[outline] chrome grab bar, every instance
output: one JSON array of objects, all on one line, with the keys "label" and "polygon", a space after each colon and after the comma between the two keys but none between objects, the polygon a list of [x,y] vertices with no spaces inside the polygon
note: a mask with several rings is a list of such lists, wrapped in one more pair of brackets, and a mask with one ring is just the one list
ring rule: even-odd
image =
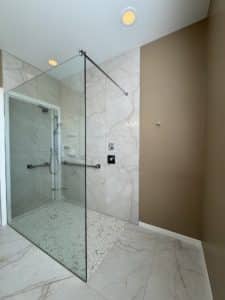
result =
[{"label": "chrome grab bar", "polygon": [[76,162],[72,162],[64,161],[62,163],[63,165],[74,166],[86,167],[91,168],[100,169],[101,167],[101,165],[99,164],[94,165],[81,163]]},{"label": "chrome grab bar", "polygon": [[[99,169],[101,168],[101,165],[99,164],[94,165],[81,163],[76,162],[72,162],[64,161],[62,163],[63,165],[74,166],[85,167]],[[46,162],[44,163],[35,165],[31,164],[29,164],[27,165],[27,169],[33,169],[41,167],[49,167],[50,165],[50,163]]]},{"label": "chrome grab bar", "polygon": [[32,169],[42,167],[48,167],[51,165],[47,162],[44,163],[35,165],[29,164],[27,165],[27,169]]}]

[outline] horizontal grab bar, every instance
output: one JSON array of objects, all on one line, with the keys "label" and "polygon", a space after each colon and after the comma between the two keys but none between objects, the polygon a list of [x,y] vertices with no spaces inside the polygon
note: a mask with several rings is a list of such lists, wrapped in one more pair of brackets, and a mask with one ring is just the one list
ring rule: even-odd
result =
[{"label": "horizontal grab bar", "polygon": [[42,167],[48,167],[51,165],[47,162],[44,163],[35,165],[29,164],[27,165],[27,169],[32,169]]},{"label": "horizontal grab bar", "polygon": [[[63,165],[74,166],[85,167],[99,169],[101,168],[101,165],[99,164],[94,165],[75,162],[73,162],[63,161],[62,163]],[[43,167],[48,167],[51,165],[47,162],[44,163],[35,165],[31,164],[29,164],[27,165],[27,169],[33,169]]]},{"label": "horizontal grab bar", "polygon": [[99,169],[101,168],[101,165],[99,164],[94,165],[81,163],[76,162],[72,162],[64,161],[62,163],[65,165],[72,166],[76,166],[85,167]]}]

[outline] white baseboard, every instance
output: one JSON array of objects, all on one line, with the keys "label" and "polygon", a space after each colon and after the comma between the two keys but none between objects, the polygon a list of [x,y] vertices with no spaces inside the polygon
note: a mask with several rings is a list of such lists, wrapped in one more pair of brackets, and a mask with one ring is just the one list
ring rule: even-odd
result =
[{"label": "white baseboard", "polygon": [[168,230],[155,226],[147,224],[148,223],[139,222],[139,226],[148,230],[152,231],[157,232],[164,235],[177,239],[181,240],[199,247],[202,247],[202,244],[200,240],[193,238],[180,234],[176,233],[172,231]]},{"label": "white baseboard", "polygon": [[139,222],[139,226],[147,230],[159,233],[163,235],[177,239],[193,245],[199,248],[201,252],[201,257],[204,275],[207,281],[208,290],[208,294],[209,296],[207,299],[213,300],[213,296],[207,268],[204,252],[202,244],[202,241],[197,239],[193,238],[180,234],[176,233],[172,231],[168,230],[155,226],[151,225],[141,222]]}]

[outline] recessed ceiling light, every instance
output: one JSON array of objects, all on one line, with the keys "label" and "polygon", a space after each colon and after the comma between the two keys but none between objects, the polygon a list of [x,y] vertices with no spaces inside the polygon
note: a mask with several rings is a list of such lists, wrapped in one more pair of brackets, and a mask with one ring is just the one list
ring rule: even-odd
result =
[{"label": "recessed ceiling light", "polygon": [[136,20],[136,10],[133,8],[131,7],[129,7],[125,9],[122,13],[122,23],[126,26],[130,26],[134,24]]},{"label": "recessed ceiling light", "polygon": [[58,64],[57,60],[53,59],[49,59],[48,62],[49,65],[52,66],[57,66]]}]

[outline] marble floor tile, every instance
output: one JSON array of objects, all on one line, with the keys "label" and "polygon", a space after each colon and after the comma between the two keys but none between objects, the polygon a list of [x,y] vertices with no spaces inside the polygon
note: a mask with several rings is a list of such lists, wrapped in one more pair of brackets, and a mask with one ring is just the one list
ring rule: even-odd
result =
[{"label": "marble floor tile", "polygon": [[190,244],[139,228],[132,225],[127,225],[124,232],[89,283],[90,285],[110,300],[116,300],[120,299],[127,300],[146,300],[150,299],[159,300],[211,300],[206,276],[203,271],[203,267],[200,249]]},{"label": "marble floor tile", "polygon": [[[11,229],[7,227],[0,230],[0,299],[6,299],[6,297],[19,291],[24,291],[57,280],[70,277],[73,275],[41,251]],[[6,239],[8,235],[9,240]]]},{"label": "marble floor tile", "polygon": [[38,288],[34,288],[24,292],[10,296],[9,298],[4,298],[2,299],[17,300],[64,300],[62,299],[69,300],[75,299],[80,300],[107,300],[97,292],[89,287],[89,286],[81,281],[75,277],[71,278],[60,280],[44,285]]},{"label": "marble floor tile", "polygon": [[146,285],[151,273],[154,253],[155,238],[144,232],[137,230],[135,226],[128,226],[118,240],[113,248],[107,256],[102,264],[89,283],[91,287],[97,290],[110,300],[119,299],[127,300],[136,299],[143,299],[143,297]]},{"label": "marble floor tile", "polygon": [[155,246],[156,247],[152,267],[152,271],[147,284],[144,300],[150,299],[159,300],[163,299],[172,300],[179,299],[186,300],[190,299],[197,300],[209,299],[209,292],[207,284],[207,279],[204,275],[200,249],[199,249],[191,245],[178,240],[167,238],[159,238]]},{"label": "marble floor tile", "polygon": [[0,231],[0,300],[8,299],[13,300],[69,300],[73,299],[82,300],[202,300],[211,300],[207,279],[204,272],[201,251],[198,247],[157,233],[146,230],[134,225],[126,224],[124,230],[106,256],[97,270],[86,284],[81,281],[50,258],[9,228]]}]

